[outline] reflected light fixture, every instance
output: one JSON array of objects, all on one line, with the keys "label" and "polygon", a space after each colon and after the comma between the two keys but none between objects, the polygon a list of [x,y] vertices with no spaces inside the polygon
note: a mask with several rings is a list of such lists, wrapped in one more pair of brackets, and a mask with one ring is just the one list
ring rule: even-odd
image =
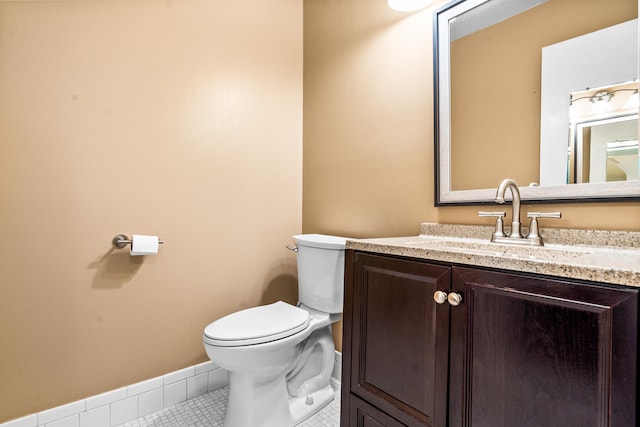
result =
[{"label": "reflected light fixture", "polygon": [[629,97],[625,104],[623,108],[628,109],[636,109],[640,108],[640,100],[639,93],[638,89],[636,89],[633,94]]},{"label": "reflected light fixture", "polygon": [[576,98],[570,97],[570,108],[577,101],[589,99],[588,100],[593,104],[588,114],[599,114],[613,111],[613,108],[610,104],[611,99],[618,93],[633,92],[631,93],[622,107],[618,106],[617,109],[632,110],[637,110],[640,106],[640,102],[638,93],[638,89],[632,88],[621,88],[623,89],[609,90],[600,90],[591,95]]},{"label": "reflected light fixture", "polygon": [[637,154],[638,146],[638,140],[626,140],[607,142],[607,152],[617,152],[624,151],[635,150],[635,154]]},{"label": "reflected light fixture", "polygon": [[609,103],[614,94],[611,92],[605,90],[599,91],[589,98],[593,105],[592,105],[591,109],[591,114],[598,114],[607,112],[613,110]]},{"label": "reflected light fixture", "polygon": [[426,7],[434,2],[434,0],[388,0],[389,7],[397,11],[406,12],[411,11],[415,11]]},{"label": "reflected light fixture", "polygon": [[604,90],[597,92],[590,97],[590,101],[595,104],[599,102],[609,102],[613,96],[613,92],[612,92]]}]

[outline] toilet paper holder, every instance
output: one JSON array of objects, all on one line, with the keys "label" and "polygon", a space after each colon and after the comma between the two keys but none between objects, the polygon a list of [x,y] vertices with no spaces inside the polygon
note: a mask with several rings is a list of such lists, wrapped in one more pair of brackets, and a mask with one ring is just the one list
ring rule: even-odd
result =
[{"label": "toilet paper holder", "polygon": [[[120,249],[126,247],[126,245],[132,244],[132,241],[127,235],[123,234],[117,234],[112,240],[113,247],[120,248]],[[162,240],[158,240],[159,245],[164,243],[164,241]]]}]

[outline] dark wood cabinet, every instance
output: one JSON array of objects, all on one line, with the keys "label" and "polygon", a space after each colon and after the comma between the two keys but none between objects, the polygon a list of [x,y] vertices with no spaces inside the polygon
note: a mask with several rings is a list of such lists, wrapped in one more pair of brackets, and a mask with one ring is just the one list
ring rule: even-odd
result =
[{"label": "dark wood cabinet", "polygon": [[356,397],[352,396],[350,399],[349,425],[361,427],[401,427],[406,426],[375,407]]},{"label": "dark wood cabinet", "polygon": [[[360,252],[348,250],[346,263],[343,350],[342,426],[372,426],[499,427],[636,426],[637,383],[638,291],[634,289],[484,269]],[[436,290],[462,295],[462,302],[458,306],[433,301]]]},{"label": "dark wood cabinet", "polygon": [[[446,419],[447,395],[435,392],[442,387],[447,388],[447,372],[449,336],[449,315],[447,307],[436,304],[432,296],[436,290],[448,290],[451,280],[451,268],[432,264],[402,260],[394,258],[357,254],[354,261],[353,287],[349,296],[352,306],[351,338],[352,360],[350,373],[351,392],[407,425],[444,425]],[[444,367],[440,372],[436,367]]]}]

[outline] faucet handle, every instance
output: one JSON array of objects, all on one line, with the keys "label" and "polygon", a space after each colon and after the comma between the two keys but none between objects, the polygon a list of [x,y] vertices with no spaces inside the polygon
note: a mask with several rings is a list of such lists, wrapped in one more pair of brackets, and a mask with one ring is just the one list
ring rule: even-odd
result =
[{"label": "faucet handle", "polygon": [[505,211],[488,212],[486,211],[479,211],[478,214],[479,217],[495,217],[497,218],[495,226],[495,230],[491,238],[500,237],[505,237],[503,223],[503,219],[506,215]]},{"label": "faucet handle", "polygon": [[534,245],[540,246],[544,245],[542,238],[539,233],[539,227],[537,219],[540,218],[561,218],[561,212],[528,212],[526,217],[531,218],[529,229],[529,233],[527,239],[531,240]]},{"label": "faucet handle", "polygon": [[561,212],[528,212],[527,215],[528,218],[536,219],[539,218],[561,218]]}]

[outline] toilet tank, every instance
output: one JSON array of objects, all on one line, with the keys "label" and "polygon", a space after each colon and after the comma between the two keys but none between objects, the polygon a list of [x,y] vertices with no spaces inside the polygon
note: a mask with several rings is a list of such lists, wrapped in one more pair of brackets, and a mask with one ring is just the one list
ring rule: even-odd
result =
[{"label": "toilet tank", "polygon": [[319,234],[305,234],[293,236],[297,249],[296,257],[297,261],[299,300],[302,304],[319,311],[329,313],[341,313],[343,309],[344,265],[345,248],[346,238]]}]

